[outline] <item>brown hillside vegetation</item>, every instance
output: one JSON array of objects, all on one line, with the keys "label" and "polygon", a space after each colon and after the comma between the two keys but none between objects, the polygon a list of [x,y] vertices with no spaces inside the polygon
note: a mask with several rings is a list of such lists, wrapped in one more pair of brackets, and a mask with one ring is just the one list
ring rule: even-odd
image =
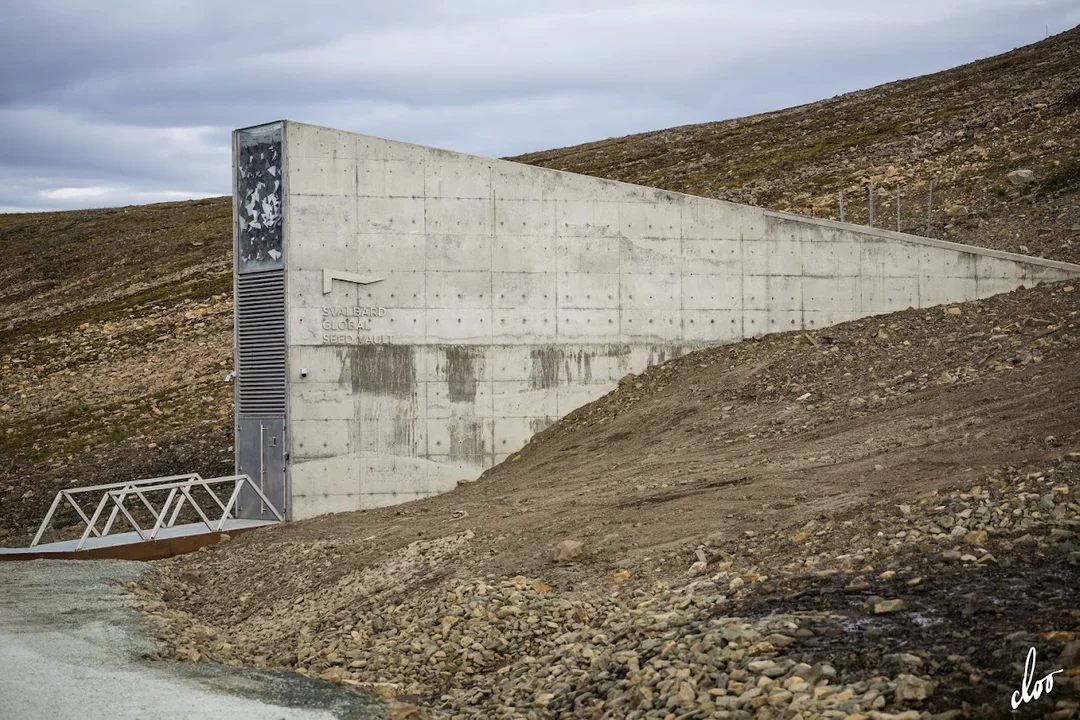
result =
[{"label": "brown hillside vegetation", "polygon": [[25,543],[59,488],[168,474],[197,468],[204,474],[228,473],[232,467],[232,392],[223,379],[232,366],[232,310],[231,209],[225,198],[116,209],[0,216],[0,241],[8,260],[0,272],[0,544]]},{"label": "brown hillside vegetation", "polygon": [[[136,591],[156,623],[166,657],[282,667],[396,696],[395,717],[419,717],[412,704],[454,718],[665,718],[905,720],[1006,717],[1028,647],[1037,648],[1039,676],[1061,668],[1053,691],[1028,707],[1030,717],[1076,718],[1080,692],[1080,503],[1080,295],[1071,283],[1055,283],[949,308],[914,309],[807,333],[789,333],[701,351],[647,369],[532,439],[517,455],[451,494],[392,508],[327,517],[255,532],[211,549],[158,564]],[[0,273],[0,544],[25,544],[59,487],[189,471],[216,475],[232,468],[231,327],[229,201],[221,199],[109,210],[0,216],[0,242],[8,260]],[[874,184],[881,204],[876,225],[894,226],[895,187],[903,187],[905,231],[925,232],[927,179],[936,178],[931,236],[1068,261],[1080,261],[1080,27],[1040,43],[960,68],[769,114],[618,139],[523,157],[520,161],[821,216],[835,216],[835,193],[846,190],[848,220],[866,221],[865,185]]]},{"label": "brown hillside vegetation", "polygon": [[[231,388],[220,381],[231,364],[230,209],[227,197],[208,200],[93,211],[0,215],[0,242],[7,256],[0,279],[0,542],[18,542],[44,512],[55,488],[198,468],[205,473],[228,471]],[[874,181],[884,193],[878,226],[886,225],[889,188],[904,177],[905,207],[921,207],[919,183],[937,177],[933,236],[1068,261],[1080,261],[1080,27],[1023,49],[934,75],[907,80],[776,113],[639,135],[518,158],[526,162],[783,209],[835,216],[834,191],[848,189],[848,220],[864,223],[867,211],[857,184]],[[1032,169],[1035,182],[1016,187],[1004,176],[1013,169]],[[911,210],[905,229],[922,233],[921,212]]]},{"label": "brown hillside vegetation", "polygon": [[[515,161],[831,219],[839,219],[838,193],[844,190],[847,222],[868,223],[868,186],[875,187],[875,226],[896,228],[896,192],[902,190],[902,231],[975,245],[1076,262],[1080,254],[1080,27],[1045,41],[947,71],[888,84],[781,111],[732,120],[674,128],[520,156]],[[1030,183],[1014,184],[1007,175],[1022,168],[1033,171]],[[929,180],[934,179],[932,223],[928,229]]]},{"label": "brown hillside vegetation", "polygon": [[[55,488],[197,469],[206,474],[229,470],[231,387],[221,381],[231,364],[230,200],[216,199],[104,210],[0,215],[0,243],[6,254],[0,282],[0,543],[20,542],[45,511]],[[1080,158],[1080,27],[1026,48],[934,75],[899,82],[776,113],[669,130],[525,156],[521,161],[829,217],[836,190],[848,188],[848,220],[866,222],[866,208],[856,184],[873,181],[880,187],[878,226],[888,225],[888,189],[904,177],[905,207],[921,207],[919,183],[936,175],[934,236],[1067,261],[1080,261]],[[1015,169],[1032,169],[1035,182],[1015,187],[1004,175]],[[923,212],[911,209],[905,229],[921,233]]]}]

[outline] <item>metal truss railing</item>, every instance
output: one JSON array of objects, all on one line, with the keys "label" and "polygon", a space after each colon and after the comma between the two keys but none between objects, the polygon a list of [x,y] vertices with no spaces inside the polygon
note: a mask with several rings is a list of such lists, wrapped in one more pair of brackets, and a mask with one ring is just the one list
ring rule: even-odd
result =
[{"label": "metal truss railing", "polygon": [[[210,532],[221,531],[228,519],[232,518],[237,500],[245,484],[253,490],[279,521],[285,520],[258,486],[247,474],[204,479],[196,473],[85,487],[59,491],[30,546],[37,546],[62,502],[67,501],[86,527],[75,550],[81,550],[90,536],[105,537],[112,531],[115,520],[121,514],[143,541],[155,540],[161,528],[173,528],[185,504],[189,505]],[[153,528],[143,529],[124,502],[136,496],[154,520]],[[202,488],[221,512],[213,521],[192,494],[193,488]],[[101,492],[101,497],[92,516],[88,517],[76,501],[75,496]],[[231,484],[233,487],[225,503],[211,486]],[[167,493],[164,502],[159,509],[147,496]],[[99,530],[98,525],[106,508],[112,506],[104,524]]]}]

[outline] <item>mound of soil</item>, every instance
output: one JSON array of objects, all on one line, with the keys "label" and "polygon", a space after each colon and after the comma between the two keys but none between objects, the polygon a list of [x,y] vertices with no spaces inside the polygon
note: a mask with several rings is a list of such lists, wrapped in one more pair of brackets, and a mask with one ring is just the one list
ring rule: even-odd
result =
[{"label": "mound of soil", "polygon": [[1074,713],[1078,616],[1080,503],[1080,304],[1073,286],[1058,282],[977,302],[870,318],[811,333],[791,333],[700,351],[624,379],[617,390],[569,415],[482,478],[445,495],[385,509],[323,517],[259,531],[207,551],[161,563],[141,589],[174,656],[293,668],[343,683],[387,683],[430,708],[467,717],[818,717],[957,710],[975,718],[1007,713],[1008,690],[1019,688],[1027,647],[1037,647],[1040,673],[1055,661],[1065,666],[1046,716],[1069,717]]}]

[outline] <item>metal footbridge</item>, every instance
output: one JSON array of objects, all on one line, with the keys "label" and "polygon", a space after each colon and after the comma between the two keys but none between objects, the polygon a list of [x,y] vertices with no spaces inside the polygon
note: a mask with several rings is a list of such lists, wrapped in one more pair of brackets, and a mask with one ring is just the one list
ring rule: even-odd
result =
[{"label": "metal footbridge", "polygon": [[[152,560],[189,552],[219,541],[224,533],[232,534],[282,522],[284,518],[268,499],[261,488],[246,474],[203,479],[198,473],[179,475],[61,490],[57,494],[29,547],[0,548],[0,560],[61,559],[117,559]],[[81,537],[41,543],[57,512],[65,504],[71,507],[83,528]],[[259,515],[277,518],[269,520],[237,517],[237,504],[242,494],[259,503]],[[89,516],[80,503],[88,496],[97,497],[93,512]],[[131,529],[119,532],[125,525]]]}]

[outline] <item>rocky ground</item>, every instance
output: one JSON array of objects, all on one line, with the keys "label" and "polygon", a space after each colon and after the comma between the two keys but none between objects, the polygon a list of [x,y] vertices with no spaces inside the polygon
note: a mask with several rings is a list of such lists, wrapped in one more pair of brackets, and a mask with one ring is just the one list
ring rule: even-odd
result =
[{"label": "rocky ground", "polygon": [[[1037,650],[1036,679],[1060,668],[1052,691],[1021,711],[1020,717],[1074,718],[1080,705],[1080,543],[1080,452],[1024,474],[1012,468],[964,491],[926,494],[908,504],[879,506],[823,522],[808,522],[797,534],[748,532],[736,540],[702,543],[689,569],[649,582],[628,568],[605,574],[587,591],[575,591],[553,580],[550,572],[515,577],[469,576],[467,558],[484,551],[470,530],[413,544],[381,563],[351,572],[285,602],[259,608],[251,600],[273,576],[259,571],[256,558],[317,567],[337,563],[357,539],[345,538],[290,545],[279,543],[218,548],[160,566],[139,588],[169,657],[285,668],[394,697],[399,709],[425,707],[434,715],[462,718],[864,718],[1006,718],[1029,648]],[[232,608],[209,597],[221,582],[242,584],[248,597]],[[592,566],[569,552],[565,562]]]},{"label": "rocky ground", "polygon": [[452,493],[399,507],[319,518],[246,535],[216,548],[161,563],[139,589],[173,657],[292,668],[330,680],[378,689],[405,704],[456,717],[856,718],[1005,716],[1029,647],[1036,647],[1040,674],[1064,667],[1053,692],[1028,712],[1033,717],[1075,717],[1079,690],[1080,504],[1080,306],[1074,286],[1059,282],[978,302],[866,319],[811,333],[789,333],[695,353],[649,369],[537,436],[520,454]]},{"label": "rocky ground", "polygon": [[[36,531],[58,489],[197,471],[208,477],[232,473],[232,385],[224,380],[232,366],[231,343],[232,303],[227,295],[219,293],[202,300],[186,298],[160,304],[154,300],[69,328],[53,328],[41,335],[10,344],[0,362],[5,389],[0,397],[0,544],[25,545]],[[65,528],[82,532],[75,513],[64,505],[45,541],[65,536]],[[89,514],[95,498],[88,497],[84,508]]]},{"label": "rocky ground", "polygon": [[[232,367],[232,333],[230,207],[220,199],[103,210],[0,216],[0,241],[7,259],[0,271],[0,545],[25,545],[36,530],[58,489],[194,471],[210,476],[232,472],[232,386],[223,380]],[[63,511],[57,519],[58,531],[75,521],[74,512]]]}]

